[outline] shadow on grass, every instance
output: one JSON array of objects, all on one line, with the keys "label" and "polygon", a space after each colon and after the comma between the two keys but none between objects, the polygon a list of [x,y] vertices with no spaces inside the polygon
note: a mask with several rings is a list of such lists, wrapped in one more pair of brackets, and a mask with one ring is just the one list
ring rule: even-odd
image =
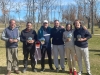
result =
[{"label": "shadow on grass", "polygon": [[4,74],[8,71],[6,71],[7,68],[3,66],[0,66],[0,74]]},{"label": "shadow on grass", "polygon": [[[0,48],[7,48],[4,46],[0,46]],[[18,48],[22,48],[22,46],[18,46]]]},{"label": "shadow on grass", "polygon": [[[49,69],[45,69],[44,73],[45,72],[56,72],[56,70],[53,71]],[[19,60],[19,65],[23,65],[23,60]],[[70,73],[68,71],[62,72],[60,69],[59,73]],[[45,65],[48,64],[49,66],[48,62],[48,59],[45,59]],[[19,69],[22,73],[23,68],[24,67],[19,67]],[[28,61],[28,65],[31,65],[31,61],[29,59]],[[41,64],[41,60],[39,60],[38,59],[37,64]],[[28,68],[27,71],[32,71],[32,68]],[[38,71],[39,73],[41,68],[39,68],[38,70],[37,68],[37,73]],[[67,63],[67,59],[65,57],[66,61],[66,62],[65,66]],[[60,59],[57,60],[60,62]],[[53,59],[52,60],[53,62]]]},{"label": "shadow on grass", "polygon": [[[7,67],[5,66],[0,66],[0,74],[4,74],[7,73]],[[49,69],[45,69],[44,73],[45,72],[56,72],[56,70],[53,71]],[[23,65],[23,60],[19,60],[19,65]],[[70,73],[68,71],[62,72],[60,69],[59,73]],[[19,71],[22,72],[23,68],[24,67],[19,67]],[[48,64],[48,59],[45,59],[45,65]],[[28,66],[27,71],[32,71],[32,68],[29,68]],[[41,60],[39,60],[38,59],[37,64],[41,64]],[[30,65],[31,64],[29,59],[28,61],[28,65]],[[38,72],[40,72],[40,69],[37,69]],[[60,61],[60,60],[61,59],[57,60]],[[53,61],[53,60],[52,59],[52,61]],[[13,74],[13,71],[12,72]]]},{"label": "shadow on grass", "polygon": [[[52,71],[53,70],[47,69],[45,69],[44,72],[52,72],[56,73],[56,69]],[[62,70],[59,70],[58,74],[59,73],[64,73],[69,74],[69,71],[66,71],[62,72]],[[39,71],[38,69],[37,71]]]},{"label": "shadow on grass", "polygon": [[100,54],[96,54],[94,55],[100,56]]},{"label": "shadow on grass", "polygon": [[[19,65],[23,65],[23,60],[19,60]],[[28,63],[29,66],[31,64],[31,60],[29,58]],[[41,60],[37,60],[37,64],[41,64]],[[48,59],[45,59],[45,64],[48,64]]]},{"label": "shadow on grass", "polygon": [[100,50],[93,50],[91,49],[88,51],[93,52],[100,52]]},{"label": "shadow on grass", "polygon": [[[52,72],[56,73],[56,70],[45,69],[44,72]],[[59,70],[58,74],[59,73],[64,73],[69,74],[69,71],[66,71],[62,72],[62,70]],[[23,68],[23,67],[19,67],[19,70],[22,74]],[[30,71],[32,71],[32,68],[29,68],[28,66],[27,71],[27,72]],[[41,72],[42,74],[41,69],[37,68],[36,68],[37,70],[37,72]]]},{"label": "shadow on grass", "polygon": [[[19,65],[23,65],[23,60],[19,60]],[[30,65],[31,64],[31,60],[29,58],[28,60],[28,65]],[[37,64],[41,64],[41,60],[37,60]],[[45,64],[48,64],[48,59],[45,59]],[[67,58],[65,58],[65,62],[67,65]],[[59,64],[60,63],[60,59],[58,59]],[[53,64],[53,60],[52,58],[52,62]]]},{"label": "shadow on grass", "polygon": [[83,75],[87,75],[87,73],[82,73]]},{"label": "shadow on grass", "polygon": [[[45,67],[45,71],[43,72],[56,72],[56,70],[52,71],[53,70],[47,69]],[[23,60],[19,60],[19,65],[23,65]],[[63,72],[60,70],[59,69],[59,73],[70,73],[67,71]],[[45,59],[45,65],[48,64],[48,59]],[[19,71],[21,71],[22,73],[23,67],[19,67]],[[32,71],[32,68],[29,68],[28,66],[27,71]],[[39,60],[38,59],[37,64],[41,64],[41,60]],[[37,72],[40,72],[41,70],[41,68],[37,68]],[[28,59],[28,65],[32,64],[31,63],[30,59],[29,61]],[[57,60],[60,61],[60,60],[61,59]]]},{"label": "shadow on grass", "polygon": [[[5,75],[7,72],[7,67],[0,66],[0,75],[3,74]],[[19,67],[19,72],[21,72],[22,74],[23,67]],[[27,71],[32,71],[32,69],[31,68],[27,68]],[[12,70],[11,73],[14,73],[14,70]]]}]

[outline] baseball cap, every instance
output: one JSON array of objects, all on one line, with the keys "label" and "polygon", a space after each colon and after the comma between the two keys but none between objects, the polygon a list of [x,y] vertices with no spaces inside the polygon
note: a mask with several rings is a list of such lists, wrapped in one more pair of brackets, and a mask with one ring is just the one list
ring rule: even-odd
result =
[{"label": "baseball cap", "polygon": [[48,21],[46,20],[44,20],[43,23],[48,23]]}]

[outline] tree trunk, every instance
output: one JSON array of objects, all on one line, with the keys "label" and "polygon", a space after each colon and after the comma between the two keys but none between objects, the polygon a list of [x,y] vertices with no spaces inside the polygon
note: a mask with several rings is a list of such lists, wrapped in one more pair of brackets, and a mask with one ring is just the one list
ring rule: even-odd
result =
[{"label": "tree trunk", "polygon": [[92,28],[91,27],[90,19],[88,19],[88,29]]},{"label": "tree trunk", "polygon": [[98,26],[100,29],[100,22],[98,22]]}]

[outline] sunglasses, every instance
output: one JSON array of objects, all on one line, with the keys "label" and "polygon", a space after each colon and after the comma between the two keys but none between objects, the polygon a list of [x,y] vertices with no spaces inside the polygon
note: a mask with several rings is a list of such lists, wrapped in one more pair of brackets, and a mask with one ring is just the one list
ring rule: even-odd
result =
[{"label": "sunglasses", "polygon": [[49,23],[45,23],[43,24],[47,24]]}]

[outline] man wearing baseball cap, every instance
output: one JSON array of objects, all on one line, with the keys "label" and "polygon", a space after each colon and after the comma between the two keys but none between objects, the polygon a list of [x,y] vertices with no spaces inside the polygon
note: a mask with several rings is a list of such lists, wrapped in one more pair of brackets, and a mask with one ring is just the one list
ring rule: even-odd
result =
[{"label": "man wearing baseball cap", "polygon": [[48,21],[46,20],[44,20],[43,23],[48,23]]},{"label": "man wearing baseball cap", "polygon": [[49,21],[45,20],[44,19],[43,24],[39,30],[38,33],[38,39],[44,38],[45,40],[44,44],[41,44],[41,71],[42,73],[45,69],[45,64],[44,66],[45,62],[44,60],[45,58],[45,53],[47,52],[48,57],[48,61],[50,69],[53,70],[54,70],[52,66],[52,62],[51,53],[51,42],[50,37],[51,31],[51,27],[48,26],[48,22]]}]

